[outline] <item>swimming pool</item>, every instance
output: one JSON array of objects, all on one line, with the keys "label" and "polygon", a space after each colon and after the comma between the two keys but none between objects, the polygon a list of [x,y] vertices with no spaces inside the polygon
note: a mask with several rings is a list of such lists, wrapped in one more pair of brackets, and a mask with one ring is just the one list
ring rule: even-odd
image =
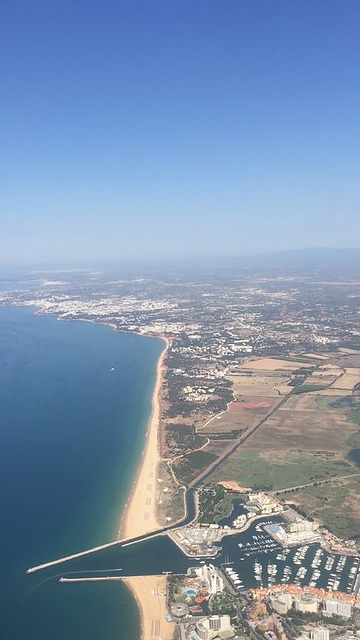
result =
[{"label": "swimming pool", "polygon": [[186,593],[189,595],[196,595],[196,591],[192,589],[188,589]]}]

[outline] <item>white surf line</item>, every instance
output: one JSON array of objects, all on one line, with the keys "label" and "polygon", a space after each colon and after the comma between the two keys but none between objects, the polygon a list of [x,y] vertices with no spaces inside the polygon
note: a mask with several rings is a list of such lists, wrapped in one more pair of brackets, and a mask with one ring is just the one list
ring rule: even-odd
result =
[{"label": "white surf line", "polygon": [[83,556],[88,555],[101,550],[117,545],[122,545],[124,541],[119,540],[112,542],[108,543],[80,552],[52,561],[30,568],[25,573],[30,574],[40,570],[66,562]]}]

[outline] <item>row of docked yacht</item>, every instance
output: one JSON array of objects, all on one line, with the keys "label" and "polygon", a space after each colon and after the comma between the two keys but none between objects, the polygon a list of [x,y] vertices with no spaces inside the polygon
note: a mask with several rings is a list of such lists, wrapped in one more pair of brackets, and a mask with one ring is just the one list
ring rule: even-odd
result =
[{"label": "row of docked yacht", "polygon": [[317,569],[315,569],[312,574],[309,584],[312,587],[316,587],[316,584],[321,575],[321,571],[320,571]]},{"label": "row of docked yacht", "polygon": [[268,519],[263,521],[258,522],[256,526],[255,525],[255,529],[257,532],[261,532],[263,530],[263,526],[266,525],[274,524],[277,522],[271,519]]},{"label": "row of docked yacht", "polygon": [[260,582],[262,582],[262,574],[263,568],[261,564],[256,560],[254,564],[254,575],[256,580]]},{"label": "row of docked yacht", "polygon": [[[300,546],[295,549],[280,546],[261,526],[269,523],[268,519],[265,523],[258,522],[245,543],[238,543],[239,556],[238,560],[245,561],[250,556],[255,556],[252,564],[255,581],[262,586],[270,586],[276,583],[303,585],[308,584],[313,587],[322,586],[329,589],[340,590],[352,593],[355,587],[356,581],[360,575],[360,559],[353,557],[353,567],[349,556],[338,556],[334,553],[329,554],[315,544],[309,544]],[[263,556],[266,552],[269,556],[264,563]]]},{"label": "row of docked yacht", "polygon": [[297,571],[295,578],[295,584],[297,581],[299,582],[304,579],[306,575],[308,570],[303,566],[301,566]]},{"label": "row of docked yacht", "polygon": [[277,572],[277,565],[275,564],[271,564],[269,563],[267,567],[267,569],[268,575],[273,576],[275,576]]},{"label": "row of docked yacht", "polygon": [[345,565],[346,561],[346,555],[345,557],[344,555],[340,557],[337,563],[335,570],[336,573],[341,573]]},{"label": "row of docked yacht", "polygon": [[268,580],[268,585],[271,586],[276,582],[277,569],[277,565],[275,564],[270,564],[270,562],[267,566]]},{"label": "row of docked yacht", "polygon": [[307,552],[309,548],[309,545],[305,545],[303,546],[298,548],[294,555],[293,559],[293,563],[297,565],[301,565],[303,562]]},{"label": "row of docked yacht", "polygon": [[280,548],[273,538],[267,535],[262,534],[258,535],[253,535],[250,542],[243,543],[239,543],[238,546],[244,554],[244,555],[248,557],[252,555],[257,555],[257,554],[273,552],[273,551],[280,550]]},{"label": "row of docked yacht", "polygon": [[[310,587],[317,587],[321,578],[323,584],[327,579],[327,589],[336,590],[340,588],[345,592],[352,593],[360,568],[360,558],[354,558],[351,567],[348,566],[349,558],[345,556],[337,558],[331,555],[325,558],[325,564],[323,558],[324,552],[320,549],[315,550],[315,554],[311,563],[309,561],[312,555],[307,562],[305,558],[310,545],[306,545],[297,549],[290,562],[284,566],[282,563],[271,564],[271,560],[267,565],[262,565],[258,558],[253,565],[254,577],[257,582],[269,586],[273,585],[275,582],[286,584],[291,582],[297,585],[302,585],[306,582]],[[283,561],[283,554],[279,553],[275,559]],[[345,564],[347,569],[347,585],[346,587]],[[287,558],[288,550],[284,550],[285,558]],[[334,567],[335,573],[327,573]],[[297,570],[294,565],[298,565]]]},{"label": "row of docked yacht", "polygon": [[235,570],[228,566],[226,568],[225,566],[225,571],[228,577],[235,589],[239,591],[244,590],[244,585],[238,574]]},{"label": "row of docked yacht", "polygon": [[292,573],[291,567],[288,565],[287,564],[284,568],[283,574],[281,578],[281,582],[284,583],[288,583],[290,580]]},{"label": "row of docked yacht", "polygon": [[[333,556],[330,555],[327,560],[325,564],[325,570],[330,571],[334,568],[334,572],[330,574],[327,580],[327,589],[334,591],[338,590],[342,577],[342,573],[346,563],[347,557],[345,556],[341,556],[337,559]],[[349,573],[348,582],[346,590],[349,594],[351,592],[353,587],[357,572],[359,562],[357,558],[352,566]]]},{"label": "row of docked yacht", "polygon": [[[346,556],[341,556],[337,563],[335,569],[335,573],[331,573],[328,579],[327,588],[334,590],[338,589],[341,579],[341,575],[345,565],[346,561]],[[359,570],[360,561],[358,557],[355,557],[349,572],[346,590],[347,593],[352,593],[355,585]]]},{"label": "row of docked yacht", "polygon": [[329,577],[327,583],[327,588],[332,590],[334,591],[338,590],[338,588],[340,584],[340,579],[341,578],[333,576]]},{"label": "row of docked yacht", "polygon": [[331,555],[329,555],[326,561],[324,568],[327,571],[331,571],[333,567],[335,559],[335,557]]},{"label": "row of docked yacht", "polygon": [[350,569],[348,579],[347,590],[348,592],[352,592],[354,590],[359,571],[360,562],[359,558],[355,558],[351,568]]},{"label": "row of docked yacht", "polygon": [[311,567],[313,568],[317,568],[320,566],[323,554],[325,553],[319,548],[315,553],[314,557],[311,563]]}]

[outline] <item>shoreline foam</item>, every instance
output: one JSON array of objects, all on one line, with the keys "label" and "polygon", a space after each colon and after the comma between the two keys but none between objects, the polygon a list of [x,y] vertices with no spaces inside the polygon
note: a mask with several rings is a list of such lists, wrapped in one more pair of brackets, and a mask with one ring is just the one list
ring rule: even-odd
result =
[{"label": "shoreline foam", "polygon": [[161,528],[156,516],[157,508],[157,468],[160,461],[159,442],[160,397],[163,375],[163,363],[170,343],[166,338],[160,337],[166,344],[158,360],[156,378],[152,399],[152,411],[146,435],[146,439],[138,472],[122,517],[119,534],[120,538],[131,538],[154,531]]},{"label": "shoreline foam", "polygon": [[[156,379],[152,397],[152,410],[147,430],[145,443],[138,471],[132,489],[121,516],[118,540],[137,536],[157,530],[161,527],[156,518],[157,506],[157,468],[161,459],[159,451],[160,396],[163,378],[164,362],[170,343],[166,337],[137,334],[143,337],[151,337],[163,340],[165,344],[157,363]],[[172,640],[176,624],[166,622],[167,609],[166,604],[166,576],[145,576],[143,577],[131,577],[122,579],[131,592],[137,603],[141,622],[141,640],[154,640],[154,631],[161,631],[163,640]],[[120,333],[128,333],[120,330],[114,324],[88,319],[78,319],[80,320],[109,327]],[[165,596],[152,597],[159,589],[160,584]],[[48,315],[39,304],[40,310],[34,315]],[[58,316],[58,320],[64,319]]]},{"label": "shoreline foam", "polygon": [[[156,378],[152,399],[152,411],[148,426],[142,457],[136,478],[128,501],[126,505],[121,523],[120,532],[121,538],[130,538],[154,531],[162,527],[157,520],[157,493],[158,489],[157,470],[161,458],[159,452],[159,426],[161,406],[160,396],[163,378],[164,362],[169,345],[167,338],[160,337],[166,344],[158,360]],[[146,576],[142,577],[131,577],[124,579],[124,583],[132,593],[138,605],[141,623],[141,640],[153,640],[160,637],[164,640],[170,640],[174,635],[175,624],[166,622],[167,609],[166,605],[166,576]],[[158,595],[160,590],[164,595]]]},{"label": "shoreline foam", "polygon": [[161,575],[155,576],[135,576],[124,579],[124,582],[130,590],[138,606],[140,612],[141,628],[141,639],[147,640],[172,640],[176,626],[175,622],[165,620],[168,613],[166,602],[166,576]]}]

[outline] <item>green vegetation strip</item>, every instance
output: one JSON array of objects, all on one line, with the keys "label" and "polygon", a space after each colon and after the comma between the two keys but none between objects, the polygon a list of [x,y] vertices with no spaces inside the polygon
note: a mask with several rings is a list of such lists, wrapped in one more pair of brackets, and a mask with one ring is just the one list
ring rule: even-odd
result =
[{"label": "green vegetation strip", "polygon": [[313,384],[315,385],[307,384],[303,384],[295,389],[294,394],[299,394],[323,390],[327,388],[327,386],[325,385],[319,385]]},{"label": "green vegetation strip", "polygon": [[210,476],[211,482],[216,483],[220,481],[236,481],[243,486],[249,486],[255,489],[271,490],[282,489],[327,479],[336,476],[340,476],[356,472],[356,467],[346,460],[338,458],[327,459],[309,452],[275,451],[264,452],[256,451],[242,451],[233,458],[227,460]]},{"label": "green vegetation strip", "polygon": [[329,483],[283,493],[280,497],[290,503],[294,503],[298,511],[311,518],[319,519],[328,529],[341,538],[346,539],[355,538],[359,537],[360,525],[360,509],[358,500],[358,496],[360,492],[360,476],[343,480],[336,480]]},{"label": "green vegetation strip", "polygon": [[179,481],[188,484],[204,471],[204,470],[219,457],[214,454],[203,451],[196,451],[185,456],[175,465],[174,470]]},{"label": "green vegetation strip", "polygon": [[213,523],[217,523],[224,518],[229,516],[231,514],[233,502],[236,499],[243,497],[242,494],[226,491],[222,486],[206,485],[199,491],[199,522],[208,524]]}]

